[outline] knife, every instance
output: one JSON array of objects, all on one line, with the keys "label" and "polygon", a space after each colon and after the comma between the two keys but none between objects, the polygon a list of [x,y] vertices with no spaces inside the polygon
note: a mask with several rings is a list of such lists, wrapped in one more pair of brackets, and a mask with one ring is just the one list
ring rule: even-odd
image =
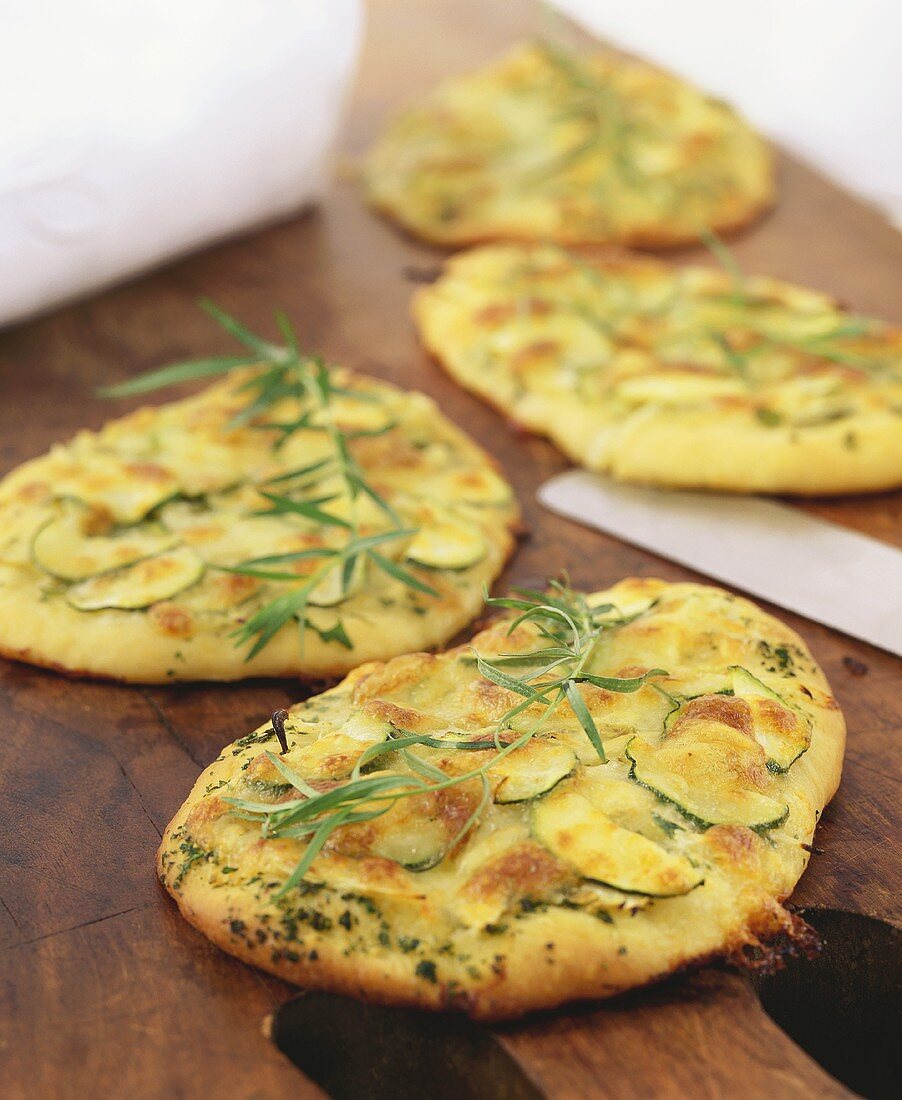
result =
[{"label": "knife", "polygon": [[589,471],[573,470],[552,478],[539,488],[538,501],[551,511],[600,530],[897,655],[902,655],[902,550],[770,500],[721,494],[662,490],[615,483]]}]

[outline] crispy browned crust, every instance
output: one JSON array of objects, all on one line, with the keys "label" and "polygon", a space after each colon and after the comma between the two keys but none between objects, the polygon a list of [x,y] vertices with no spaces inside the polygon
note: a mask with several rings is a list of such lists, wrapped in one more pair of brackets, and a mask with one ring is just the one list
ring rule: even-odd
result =
[{"label": "crispy browned crust", "polygon": [[[456,989],[444,983],[411,982],[409,978],[391,974],[372,960],[360,959],[351,967],[342,953],[323,943],[294,961],[283,957],[277,961],[245,939],[234,936],[217,911],[193,902],[183,893],[175,893],[175,901],[183,918],[227,954],[304,989],[338,993],[372,1004],[435,1011],[461,1012],[474,1020],[488,1023],[514,1020],[529,1012],[553,1010],[571,1002],[606,1000],[634,990],[648,988],[680,974],[711,965],[725,964],[737,969],[764,973],[779,969],[786,958],[798,954],[811,954],[817,943],[816,932],[775,901],[763,901],[759,909],[748,915],[745,925],[733,930],[718,949],[684,956],[665,969],[637,981],[624,978],[599,982],[577,993],[542,974],[544,986],[538,1007],[531,980],[535,968],[514,977],[507,968],[501,968],[490,986],[476,990]],[[165,872],[159,871],[162,885],[166,888]]]},{"label": "crispy browned crust", "polygon": [[[369,207],[389,224],[413,241],[446,251],[506,242],[527,245],[536,243],[536,236],[527,232],[506,232],[495,234],[449,234],[431,233],[425,228],[400,221],[390,204],[370,197]],[[697,246],[699,242],[699,234],[661,229],[656,231],[636,230],[613,237],[609,234],[602,235],[554,233],[554,242],[566,247],[610,247],[655,252],[663,251],[667,252]],[[775,209],[777,199],[776,184],[772,178],[768,193],[758,202],[750,202],[746,211],[740,216],[726,220],[716,220],[709,229],[720,237],[731,237],[741,233],[765,218]]]}]

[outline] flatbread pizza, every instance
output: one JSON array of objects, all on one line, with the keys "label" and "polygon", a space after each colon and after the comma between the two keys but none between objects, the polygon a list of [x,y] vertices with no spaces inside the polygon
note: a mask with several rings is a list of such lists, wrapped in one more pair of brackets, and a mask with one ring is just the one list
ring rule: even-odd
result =
[{"label": "flatbread pizza", "polygon": [[880,491],[902,485],[902,329],[853,315],[822,293],[776,280],[699,266],[677,267],[625,252],[591,261],[553,246],[489,246],[452,257],[438,281],[419,290],[413,309],[423,344],[455,379],[493,404],[518,423],[553,440],[573,461],[621,480],[684,488],[809,495]]},{"label": "flatbread pizza", "polygon": [[700,960],[751,953],[766,958],[773,938],[798,935],[798,924],[781,906],[806,866],[817,819],[838,785],[844,744],[844,722],[821,671],[797,635],[747,600],[712,587],[636,578],[587,596],[559,584],[546,593],[523,591],[495,603],[511,610],[467,644],[442,654],[413,654],[359,667],[335,688],[302,702],[229,745],[200,778],[164,833],[158,872],[186,918],[226,951],[306,988],[343,992],[377,1002],[462,1011],[481,1019],[502,1019],[580,998],[606,997],[654,981]]},{"label": "flatbread pizza", "polygon": [[415,235],[438,245],[457,246],[489,240],[555,241],[561,243],[615,243],[657,248],[692,242],[704,231],[728,232],[749,222],[774,201],[772,156],[765,143],[735,111],[677,78],[645,64],[611,55],[580,56],[557,45],[525,42],[478,71],[449,80],[395,118],[368,154],[364,176],[368,201]]},{"label": "flatbread pizza", "polygon": [[[444,643],[480,611],[484,594],[511,551],[518,512],[512,491],[491,460],[425,396],[261,344],[254,350],[271,361],[222,371],[226,379],[185,400],[144,408],[77,437],[14,470],[0,484],[0,654],[71,673],[147,682],[199,679],[228,680],[254,676],[334,677],[365,661]],[[167,369],[129,388],[134,393],[193,373]],[[194,374],[212,373],[206,360]]]}]

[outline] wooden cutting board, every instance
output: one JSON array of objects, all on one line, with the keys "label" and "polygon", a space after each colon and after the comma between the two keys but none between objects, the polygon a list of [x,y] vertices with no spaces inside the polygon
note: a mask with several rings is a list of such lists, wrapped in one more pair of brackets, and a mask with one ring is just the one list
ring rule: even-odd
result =
[{"label": "wooden cutting board", "polygon": [[[156,1096],[289,1097],[322,1095],[262,1033],[261,1020],[294,994],[290,987],[226,957],[181,921],[154,879],[153,858],[161,831],[200,771],[224,745],[303,693],[294,682],[148,688],[71,681],[26,666],[0,663],[0,711],[6,752],[0,772],[0,985],[3,1001],[0,1090],[8,1097]],[[349,365],[428,392],[502,462],[519,491],[531,534],[502,581],[533,582],[566,568],[577,585],[602,587],[627,574],[698,579],[671,563],[553,517],[534,504],[536,487],[566,465],[550,446],[520,434],[442,375],[417,348],[407,313],[413,277],[434,268],[441,255],[407,240],[362,207],[352,180],[344,178],[317,209],[0,335],[0,472],[40,452],[83,426],[98,426],[116,410],[92,398],[93,387],[184,356],[232,350],[194,303],[206,294],[258,330],[273,331],[272,310],[283,307],[295,321],[304,346]],[[710,970],[610,1004],[564,1011],[498,1030],[497,1039],[548,1097],[758,1096],[848,1095],[766,1016],[744,978]],[[889,656],[794,615],[782,616],[804,635],[828,675],[849,721],[849,743],[843,784],[817,835],[821,849],[795,895],[799,904],[847,909],[899,923],[896,883],[900,828],[892,813],[898,805],[899,665]],[[789,157],[782,157],[780,206],[733,245],[745,269],[801,281],[837,294],[854,308],[902,323],[902,240],[873,212]],[[343,144],[350,155],[364,149],[387,112],[443,76],[487,59],[517,37],[547,29],[547,16],[524,0],[374,0],[362,69]],[[902,543],[901,494],[806,504],[814,512],[896,544]]]}]

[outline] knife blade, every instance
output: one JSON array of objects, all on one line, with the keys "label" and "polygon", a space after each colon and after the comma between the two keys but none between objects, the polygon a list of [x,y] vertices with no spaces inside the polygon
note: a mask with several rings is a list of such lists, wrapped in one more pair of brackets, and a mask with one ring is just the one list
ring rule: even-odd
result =
[{"label": "knife blade", "polygon": [[902,550],[768,499],[699,492],[669,491],[615,483],[589,471],[572,470],[551,479],[539,488],[538,501],[551,511],[600,530],[897,655],[902,655]]}]

